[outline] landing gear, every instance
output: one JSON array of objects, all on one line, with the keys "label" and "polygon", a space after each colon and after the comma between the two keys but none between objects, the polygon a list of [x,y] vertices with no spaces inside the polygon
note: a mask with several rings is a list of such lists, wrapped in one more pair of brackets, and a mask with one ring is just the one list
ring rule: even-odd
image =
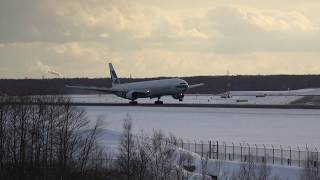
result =
[{"label": "landing gear", "polygon": [[182,93],[181,93],[171,96],[175,99],[179,100],[179,102],[182,102],[184,97],[184,94]]},{"label": "landing gear", "polygon": [[162,105],[163,103],[163,101],[155,101],[155,104],[158,105]]},{"label": "landing gear", "polygon": [[160,101],[161,96],[160,98],[159,96],[157,101],[155,101],[156,106],[157,105],[162,105],[163,103],[163,101]]},{"label": "landing gear", "polygon": [[132,105],[137,105],[139,103],[136,101],[130,101],[129,104]]}]

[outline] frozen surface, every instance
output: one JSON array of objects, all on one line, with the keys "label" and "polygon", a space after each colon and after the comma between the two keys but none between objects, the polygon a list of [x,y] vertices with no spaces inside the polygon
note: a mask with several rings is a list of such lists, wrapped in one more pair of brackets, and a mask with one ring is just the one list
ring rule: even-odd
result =
[{"label": "frozen surface", "polygon": [[[254,96],[240,96],[234,97],[227,99],[221,98],[220,96],[206,95],[186,95],[183,102],[179,102],[178,100],[174,99],[170,96],[165,96],[160,99],[164,102],[168,104],[177,103],[181,103],[186,104],[184,103],[207,104],[289,104],[292,102],[302,97],[295,96],[276,96],[278,97],[272,96],[262,97],[258,98]],[[74,95],[68,96],[73,99],[74,102],[93,103],[127,103],[130,101],[111,94],[97,94],[95,95]],[[138,103],[152,103],[157,99],[151,99],[146,98],[142,99],[138,99]],[[240,100],[242,102],[236,102]]]},{"label": "frozen surface", "polygon": [[320,88],[309,88],[307,89],[290,90],[286,91],[230,91],[230,94],[236,96],[259,96],[263,95],[274,96],[284,96],[282,95],[289,96],[319,96],[320,94]]},{"label": "frozen surface", "polygon": [[154,107],[86,107],[87,112],[90,119],[94,120],[101,117],[105,123],[107,128],[113,132],[121,132],[123,119],[129,114],[132,119],[135,133],[139,133],[143,131],[150,134],[155,129],[160,129],[167,133],[171,133],[185,140],[196,140],[201,141],[214,140],[239,143],[246,142],[250,144],[260,144],[289,146],[294,147],[298,145],[303,146],[307,145],[315,147],[320,147],[320,110],[308,110],[268,109],[243,109],[221,108],[198,108]]},{"label": "frozen surface", "polygon": [[[305,144],[315,147],[319,147],[320,143],[318,140],[320,139],[319,127],[320,123],[320,111],[316,110],[290,110],[268,109],[249,109],[203,108],[178,108],[156,107],[114,107],[86,107],[89,118],[93,120],[98,118],[102,118],[106,124],[106,128],[98,139],[100,143],[106,145],[110,151],[117,152],[117,146],[122,129],[121,127],[124,117],[130,116],[134,124],[134,132],[137,133],[143,131],[150,134],[154,129],[161,129],[167,133],[171,132],[176,135],[186,140],[215,140],[231,142],[247,142],[251,144],[264,144],[271,145],[271,144],[294,147],[296,145],[305,146]],[[208,172],[213,175],[221,176],[239,171],[240,162],[209,160],[208,165]],[[276,165],[270,165],[271,173],[271,178],[278,177],[282,179],[298,180],[303,170],[302,168]],[[201,160],[200,156],[191,152],[187,152],[193,155],[195,159],[196,171],[193,177],[198,177],[198,179],[203,179],[199,175],[201,172]],[[217,171],[218,163],[221,168],[220,172]],[[181,149],[179,151],[187,151]]]},{"label": "frozen surface", "polygon": [[[233,173],[238,174],[240,167],[242,163],[240,162],[223,161],[219,160],[209,159],[208,162],[207,166],[207,170],[208,174],[218,176],[218,179],[222,179],[231,178]],[[275,177],[277,177],[284,180],[286,179],[295,180],[299,180],[303,172],[303,169],[301,168],[285,166],[275,165],[267,165],[270,169],[269,179],[275,179]],[[196,168],[196,173],[200,173],[201,175],[202,169],[202,165],[201,165],[203,160],[200,156],[194,153],[189,152],[182,149],[177,149],[178,154],[190,154],[193,158],[195,160],[194,164]],[[256,168],[255,171],[257,175],[259,172],[258,170],[261,166],[262,165],[257,163],[256,165],[255,163]]]}]

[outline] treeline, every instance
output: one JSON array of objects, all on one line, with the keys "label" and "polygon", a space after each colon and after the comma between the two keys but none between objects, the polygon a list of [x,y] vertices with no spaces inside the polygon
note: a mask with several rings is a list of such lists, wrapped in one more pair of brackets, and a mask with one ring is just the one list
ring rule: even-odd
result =
[{"label": "treeline", "polygon": [[[29,97],[3,98],[0,97],[0,179],[4,180],[35,179],[46,179],[50,180],[63,179],[91,179],[98,175],[90,173],[92,168],[90,164],[92,158],[100,158],[103,152],[99,147],[96,141],[96,137],[99,131],[99,123],[93,124],[86,118],[86,114],[84,110],[70,105],[68,99],[60,97],[40,97],[36,99],[37,105],[29,104],[33,101]],[[45,105],[46,102],[62,102],[66,105],[58,106]]]},{"label": "treeline", "polygon": [[[282,90],[320,87],[320,75],[244,75],[239,75],[235,76],[208,76],[186,77],[181,77],[186,80],[191,84],[204,83],[207,85],[190,90],[189,93],[212,94],[224,92],[228,90]],[[25,95],[70,94],[83,94],[94,93],[96,92],[82,91],[66,88],[65,85],[78,85],[104,87],[111,87],[111,80],[108,78],[97,78],[93,79],[85,78],[76,78],[72,79],[21,79],[17,80],[11,79],[4,79],[0,80],[0,92],[10,95]],[[133,82],[138,81],[159,79],[161,78],[133,79],[125,78],[120,80],[123,82]]]}]

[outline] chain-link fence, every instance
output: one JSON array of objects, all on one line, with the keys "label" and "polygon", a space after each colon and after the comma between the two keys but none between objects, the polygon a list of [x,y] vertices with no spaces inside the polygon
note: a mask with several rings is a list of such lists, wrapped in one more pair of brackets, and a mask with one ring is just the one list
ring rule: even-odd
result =
[{"label": "chain-link fence", "polygon": [[303,148],[298,147],[296,148],[286,147],[288,148],[283,148],[282,146],[278,147],[270,146],[272,147],[266,147],[265,145],[261,145],[237,144],[232,143],[228,144],[223,142],[223,143],[216,141],[202,142],[200,143],[195,141],[193,142],[186,142],[180,141],[175,144],[179,147],[198,154],[203,157],[203,156],[208,155],[210,159],[224,160],[231,161],[246,162],[253,161],[257,163],[262,163],[282,165],[290,166],[303,167],[306,163],[311,164],[317,168],[319,164],[319,151],[315,148],[311,149],[307,147]]}]

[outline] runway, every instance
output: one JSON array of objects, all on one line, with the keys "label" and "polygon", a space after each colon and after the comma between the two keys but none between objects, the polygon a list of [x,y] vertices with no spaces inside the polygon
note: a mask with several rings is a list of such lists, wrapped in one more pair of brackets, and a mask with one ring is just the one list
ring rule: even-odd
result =
[{"label": "runway", "polygon": [[159,105],[159,104],[144,103],[133,105],[132,105],[128,103],[72,103],[72,105],[77,106],[114,106],[125,107],[129,106],[142,107],[182,107],[203,108],[248,108],[277,109],[320,109],[320,105],[278,105],[264,104],[266,105],[260,104],[171,104],[163,104]]},{"label": "runway", "polygon": [[[301,105],[279,104],[278,105],[272,104],[196,104],[178,103],[160,104],[146,103],[142,103],[133,105],[128,103],[91,103],[85,102],[81,103],[81,102],[58,103],[44,102],[46,103],[41,102],[42,105],[55,105],[60,106],[68,104],[70,104],[73,106],[77,106],[81,107],[86,106],[86,107],[93,106],[101,107],[105,106],[106,107],[110,106],[121,107],[171,107],[182,108],[186,107],[195,108],[247,108],[266,109],[320,109],[320,105]],[[41,103],[35,102],[32,103],[27,103],[30,104],[37,105]],[[14,104],[17,102],[11,102],[9,103],[5,103],[8,104]],[[16,103],[19,104],[21,103]]]},{"label": "runway", "polygon": [[[71,99],[71,104],[75,106],[109,106],[124,107],[128,106],[147,107],[175,107],[180,108],[184,107],[201,108],[252,108],[275,109],[320,109],[320,105],[306,104],[308,105],[300,105],[291,103],[302,97],[273,97],[273,96],[261,98],[253,97],[244,97],[222,98],[220,96],[206,95],[186,95],[183,102],[179,102],[179,101],[169,96],[166,96],[161,99],[164,103],[163,105],[154,105],[154,99],[142,98],[144,99],[138,99],[138,105],[130,105],[128,100],[121,98],[111,94],[94,94],[92,95],[63,95],[67,98]],[[52,103],[48,102],[45,104],[52,105],[65,105],[62,103]],[[37,104],[37,96],[36,96],[33,104]]]}]

